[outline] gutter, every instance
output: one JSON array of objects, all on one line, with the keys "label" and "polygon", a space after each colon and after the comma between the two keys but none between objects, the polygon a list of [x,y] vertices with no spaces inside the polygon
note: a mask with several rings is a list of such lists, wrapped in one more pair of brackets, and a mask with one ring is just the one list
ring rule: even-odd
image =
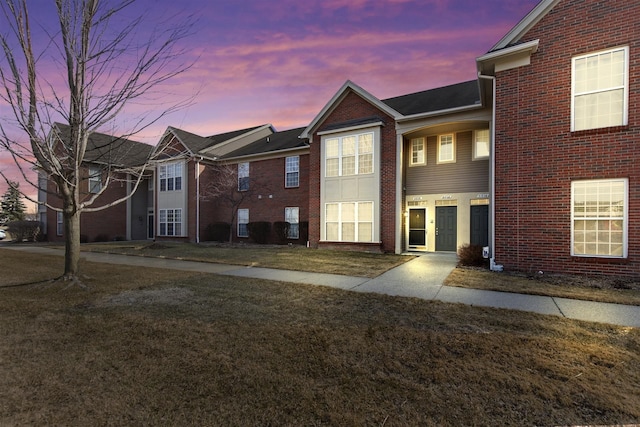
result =
[{"label": "gutter", "polygon": [[201,155],[198,160],[196,160],[195,170],[196,176],[196,243],[200,244],[200,162],[204,159]]},{"label": "gutter", "polygon": [[495,142],[496,102],[496,76],[484,75],[480,72],[478,72],[478,78],[492,81],[492,115],[490,131],[490,214],[490,267],[491,271],[502,271],[504,266],[495,264],[495,189]]}]

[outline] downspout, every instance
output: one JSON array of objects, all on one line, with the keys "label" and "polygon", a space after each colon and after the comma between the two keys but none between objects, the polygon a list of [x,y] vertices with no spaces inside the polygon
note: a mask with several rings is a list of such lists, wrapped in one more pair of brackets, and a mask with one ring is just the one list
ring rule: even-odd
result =
[{"label": "downspout", "polygon": [[495,230],[495,149],[495,143],[496,103],[496,97],[497,93],[496,84],[496,76],[484,75],[480,72],[478,72],[478,78],[492,81],[492,116],[490,130],[490,243],[490,267],[491,271],[503,271],[503,266],[495,264],[495,239],[496,235]]},{"label": "downspout", "polygon": [[203,159],[202,155],[196,162],[196,166],[195,170],[196,176],[196,243],[200,243],[200,163]]}]

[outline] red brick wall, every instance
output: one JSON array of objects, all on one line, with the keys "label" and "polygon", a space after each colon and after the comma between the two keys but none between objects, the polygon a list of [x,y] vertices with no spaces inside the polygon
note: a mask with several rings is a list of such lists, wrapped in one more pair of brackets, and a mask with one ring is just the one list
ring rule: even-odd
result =
[{"label": "red brick wall", "polygon": [[[126,238],[126,201],[104,210],[91,213],[83,213],[81,216],[81,235],[90,242],[95,241],[97,237],[113,240],[116,238]],[[123,182],[113,182],[99,197],[92,207],[97,207],[102,206],[125,196],[127,189],[127,184]],[[57,215],[55,211],[48,209],[47,214],[47,240],[53,242],[59,242],[64,241],[64,236],[58,236],[56,231],[57,219]],[[48,181],[48,187],[50,194],[47,195],[48,203],[56,207],[62,207],[61,200],[53,195],[56,190],[56,186],[52,181]],[[88,170],[83,170],[85,179],[81,182],[81,199],[85,200],[91,196],[88,193],[88,182],[86,178],[88,175]]]},{"label": "red brick wall", "polygon": [[[394,119],[383,112],[353,92],[350,92],[336,107],[322,123],[319,128],[329,125],[367,117],[378,116],[384,124],[381,130],[381,169],[380,173],[381,181],[381,192],[380,217],[381,241],[380,250],[392,253],[395,249],[395,218],[396,176],[396,132]],[[310,161],[309,212],[309,238],[311,246],[318,247],[320,239],[320,215],[321,211],[320,200],[321,161],[320,144],[320,136],[314,134],[311,146]],[[371,250],[371,245],[355,245],[342,246],[337,244],[330,247],[343,247],[352,249]]]},{"label": "red brick wall", "polygon": [[[496,163],[496,262],[508,269],[535,271],[603,274],[640,275],[640,109],[640,3],[623,0],[575,0],[561,2],[520,41],[540,40],[539,51],[532,55],[531,65],[499,73],[497,77]],[[577,132],[570,132],[571,96],[571,58],[575,56],[628,44],[630,51],[629,125],[623,127]],[[571,257],[571,182],[576,179],[629,178],[629,233],[628,260]]]},{"label": "red brick wall", "polygon": [[[305,153],[299,155],[299,186],[294,188],[285,188],[285,159],[288,155],[272,159],[253,161],[249,162],[250,187],[245,200],[239,205],[239,209],[249,209],[249,222],[265,221],[270,223],[284,221],[285,207],[299,207],[299,222],[308,222],[309,192],[309,155]],[[231,217],[230,205],[219,200],[212,200],[201,203],[201,238],[206,240],[206,227],[213,222],[229,222]],[[210,169],[205,171],[201,177],[202,182],[208,179],[215,179],[215,175]],[[249,241],[245,238],[237,238],[236,225],[234,222],[232,233],[235,241]],[[294,243],[307,244],[302,233],[298,241],[290,240]],[[274,234],[271,241],[276,241]]]}]

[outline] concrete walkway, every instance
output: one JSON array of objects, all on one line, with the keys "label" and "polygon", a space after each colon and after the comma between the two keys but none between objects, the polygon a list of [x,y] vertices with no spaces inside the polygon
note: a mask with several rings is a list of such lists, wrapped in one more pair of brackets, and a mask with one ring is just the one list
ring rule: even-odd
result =
[{"label": "concrete walkway", "polygon": [[[636,327],[640,327],[640,306],[590,302],[578,300],[444,286],[443,281],[455,267],[457,260],[455,254],[443,253],[432,253],[422,255],[373,279],[330,274],[291,271],[210,263],[98,253],[83,252],[81,256],[88,261],[113,264],[117,264],[219,274],[250,278],[258,278],[288,282],[327,286],[351,291],[379,293],[395,296],[411,297],[445,302],[525,311],[589,321]],[[0,247],[12,250],[63,256],[63,250],[31,245],[4,245]]]}]

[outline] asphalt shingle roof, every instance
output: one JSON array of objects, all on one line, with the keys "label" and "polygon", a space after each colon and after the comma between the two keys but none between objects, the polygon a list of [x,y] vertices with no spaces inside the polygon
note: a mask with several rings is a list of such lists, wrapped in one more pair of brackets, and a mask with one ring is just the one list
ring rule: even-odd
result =
[{"label": "asphalt shingle roof", "polygon": [[275,151],[303,147],[307,145],[305,140],[298,138],[306,128],[302,127],[274,133],[249,144],[225,155],[221,158],[230,158],[267,153]]},{"label": "asphalt shingle roof", "polygon": [[480,104],[480,96],[478,82],[477,80],[470,81],[405,95],[382,100],[382,102],[405,116],[433,112],[455,108]]},{"label": "asphalt shingle roof", "polygon": [[262,126],[256,126],[254,127],[218,134],[206,137],[204,137],[173,127],[169,127],[173,132],[182,142],[186,147],[194,153],[196,153],[216,145],[232,139],[254,130]]},{"label": "asphalt shingle roof", "polygon": [[[110,164],[123,167],[131,167],[144,164],[148,159],[153,147],[150,145],[124,138],[97,132],[93,132],[89,137],[87,147],[84,158],[85,162],[93,163]],[[57,129],[60,138],[64,140],[70,138],[70,130],[68,125],[58,123],[53,124]]]}]

